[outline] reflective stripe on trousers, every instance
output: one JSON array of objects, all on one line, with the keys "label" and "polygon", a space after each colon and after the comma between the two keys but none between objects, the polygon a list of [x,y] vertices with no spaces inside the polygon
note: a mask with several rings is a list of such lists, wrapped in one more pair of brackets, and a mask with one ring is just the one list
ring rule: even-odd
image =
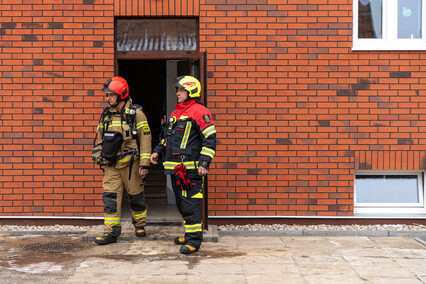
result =
[{"label": "reflective stripe on trousers", "polygon": [[201,232],[202,230],[202,223],[195,224],[189,225],[186,224],[186,221],[184,221],[185,225],[184,224],[185,229],[185,233]]},{"label": "reflective stripe on trousers", "polygon": [[113,167],[106,166],[103,181],[104,196],[103,201],[105,205],[104,212],[104,233],[111,233],[117,237],[121,234],[121,212],[122,196],[125,189],[130,201],[132,215],[134,220],[134,225],[138,227],[145,226],[146,222],[147,209],[144,194],[144,180],[139,174],[139,159],[135,159],[132,169],[131,179],[129,181],[129,165],[121,169],[117,169]]},{"label": "reflective stripe on trousers", "polygon": [[119,217],[104,217],[104,224],[107,225],[113,226],[116,225],[121,225],[121,218]]},{"label": "reflective stripe on trousers", "polygon": [[184,220],[185,232],[185,238],[186,244],[190,245],[196,248],[200,248],[203,237],[202,220],[202,197],[202,190],[203,178],[199,176],[190,175],[190,180],[193,185],[189,190],[184,191],[177,187],[176,182],[176,176],[171,174],[171,180],[176,200],[176,204],[177,208],[181,215]]}]

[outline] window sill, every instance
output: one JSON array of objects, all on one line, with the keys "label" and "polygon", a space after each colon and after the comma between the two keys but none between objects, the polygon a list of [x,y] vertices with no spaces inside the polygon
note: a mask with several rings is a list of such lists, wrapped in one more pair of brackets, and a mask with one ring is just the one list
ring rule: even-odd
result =
[{"label": "window sill", "polygon": [[366,219],[426,219],[426,213],[404,213],[406,214],[400,213],[386,213],[388,214],[380,213],[355,213],[353,217],[355,218]]},{"label": "window sill", "polygon": [[426,50],[426,44],[420,45],[412,45],[406,44],[402,45],[392,44],[387,44],[385,45],[356,45],[352,46],[352,51],[409,51],[416,50],[420,51],[422,50]]}]

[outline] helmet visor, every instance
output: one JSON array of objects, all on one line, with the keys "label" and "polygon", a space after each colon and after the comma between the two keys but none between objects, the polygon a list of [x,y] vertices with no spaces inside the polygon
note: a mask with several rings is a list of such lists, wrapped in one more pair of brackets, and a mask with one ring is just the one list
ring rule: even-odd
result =
[{"label": "helmet visor", "polygon": [[116,92],[107,87],[104,87],[102,90],[102,92],[109,94],[116,94]]}]

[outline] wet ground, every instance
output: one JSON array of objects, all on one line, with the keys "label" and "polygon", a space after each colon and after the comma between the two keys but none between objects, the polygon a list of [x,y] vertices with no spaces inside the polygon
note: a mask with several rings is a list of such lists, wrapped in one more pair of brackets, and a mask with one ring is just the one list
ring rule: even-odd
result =
[{"label": "wet ground", "polygon": [[74,235],[60,236],[52,235],[48,236],[40,235],[3,235],[0,235],[0,283],[65,283],[67,278],[71,276],[93,246],[87,242],[83,242],[80,235]]},{"label": "wet ground", "polygon": [[147,238],[135,239],[133,231],[126,231],[117,243],[99,247],[81,235],[26,235],[0,234],[0,283],[178,283],[342,283],[426,283],[426,245],[410,237],[327,236],[220,236],[219,242],[205,242],[199,252],[188,256],[179,254],[179,246],[173,244],[174,237],[183,233],[180,227],[149,227]]},{"label": "wet ground", "polygon": [[[105,246],[98,246],[92,242],[93,237],[80,234],[59,235],[51,234],[24,234],[4,233],[0,234],[0,283],[67,283],[76,270],[91,266],[87,263],[99,261],[112,264],[110,269],[114,269],[116,263],[126,263],[130,265],[164,261],[185,260],[188,269],[193,269],[203,258],[213,259],[225,257],[234,257],[242,254],[233,252],[217,252],[205,250],[199,252],[195,255],[185,256],[178,253],[179,247],[172,244],[175,237],[181,235],[182,229],[178,227],[168,227],[161,226],[149,228],[149,235],[144,238],[137,238],[130,232],[124,231],[117,243]],[[91,279],[91,283],[97,283],[96,277]],[[107,278],[102,283],[110,283]],[[136,245],[137,249],[130,249]]]}]

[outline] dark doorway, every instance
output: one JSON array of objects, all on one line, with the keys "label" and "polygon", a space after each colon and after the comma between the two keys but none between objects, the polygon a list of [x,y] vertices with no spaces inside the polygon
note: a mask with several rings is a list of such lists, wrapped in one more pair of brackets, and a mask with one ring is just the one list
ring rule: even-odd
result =
[{"label": "dark doorway", "polygon": [[141,105],[146,116],[152,132],[152,142],[153,148],[159,141],[159,136],[161,128],[161,120],[165,114],[166,86],[165,82],[166,74],[166,60],[119,60],[118,63],[119,76],[121,76],[127,80],[129,85],[130,95],[134,103]]},{"label": "dark doorway", "polygon": [[[133,103],[141,105],[146,116],[152,133],[152,149],[160,142],[161,124],[161,120],[169,116],[176,102],[176,96],[172,86],[175,77],[182,75],[188,74],[190,69],[190,61],[186,59],[182,60],[117,60],[118,74],[127,80],[129,85],[129,92],[132,99]],[[148,208],[148,222],[160,222],[174,220],[180,216],[176,209],[174,197],[171,188],[170,181],[164,174],[163,166],[159,164],[157,165],[152,165],[145,181],[145,192]],[[122,211],[122,219],[127,219],[131,218],[129,204],[127,194],[123,194]]]},{"label": "dark doorway", "polygon": [[146,116],[152,132],[152,144],[154,148],[158,143],[161,130],[161,120],[167,115],[167,100],[172,104],[176,104],[176,97],[171,97],[167,98],[168,90],[173,88],[167,84],[167,74],[171,70],[167,71],[168,62],[172,61],[176,63],[176,72],[173,77],[189,74],[190,68],[190,64],[189,60],[118,60],[118,74],[128,81],[130,91],[130,95],[134,103],[141,105]]},{"label": "dark doorway", "polygon": [[[115,28],[115,51],[116,74],[126,78],[129,84],[130,95],[134,102],[143,106],[152,134],[152,146],[155,147],[158,143],[161,130],[161,121],[164,117],[168,117],[175,108],[176,100],[176,94],[172,87],[176,77],[190,74],[195,77],[202,78],[202,85],[206,83],[204,67],[205,63],[201,64],[201,56],[198,49],[198,22],[197,18],[179,19],[148,19],[144,18],[134,19],[116,19]],[[163,165],[151,166],[151,168],[145,183],[145,190],[148,207],[148,222],[155,216],[164,221],[168,221],[173,214],[181,220],[180,215],[177,211],[170,177],[163,175]],[[123,195],[123,213],[129,212],[125,206],[129,207],[127,197]]]},{"label": "dark doorway", "polygon": [[[118,67],[119,75],[127,80],[129,85],[129,92],[132,99],[133,103],[141,105],[146,116],[151,130],[152,138],[152,148],[159,143],[159,136],[161,129],[161,119],[165,116],[166,87],[165,83],[166,71],[166,60],[118,60]],[[163,173],[162,165],[152,165],[149,173],[146,178],[145,185],[145,195],[148,203],[158,205],[167,204],[166,185],[166,178]]]}]

